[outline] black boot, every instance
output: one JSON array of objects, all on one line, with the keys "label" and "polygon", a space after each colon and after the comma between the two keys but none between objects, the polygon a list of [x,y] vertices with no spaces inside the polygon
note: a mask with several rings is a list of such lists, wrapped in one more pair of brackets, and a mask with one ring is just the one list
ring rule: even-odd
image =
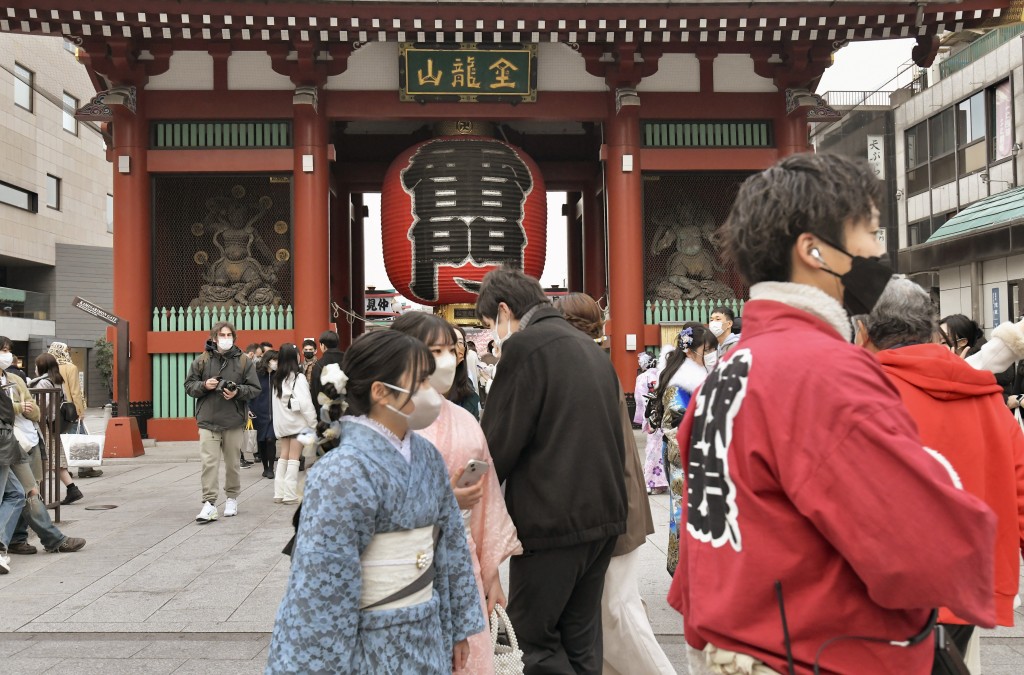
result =
[{"label": "black boot", "polygon": [[61,502],[61,505],[69,505],[78,501],[84,498],[84,495],[76,485],[73,483],[67,486],[67,493],[65,497]]}]

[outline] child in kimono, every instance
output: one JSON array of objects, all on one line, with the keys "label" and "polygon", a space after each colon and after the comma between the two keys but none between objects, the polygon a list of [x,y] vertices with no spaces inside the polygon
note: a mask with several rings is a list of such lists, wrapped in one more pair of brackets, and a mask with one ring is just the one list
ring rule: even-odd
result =
[{"label": "child in kimono", "polygon": [[[438,419],[421,433],[437,447],[446,464],[455,495],[464,516],[466,536],[474,566],[474,573],[485,615],[489,616],[495,604],[506,605],[506,599],[499,576],[499,565],[511,556],[523,553],[515,527],[508,513],[483,431],[473,415],[460,405],[446,399]],[[456,379],[458,337],[450,324],[438,316],[421,312],[409,312],[396,319],[391,328],[414,337],[426,344],[434,357],[436,366],[430,381],[432,386],[444,396],[452,388]],[[486,629],[470,637],[471,656],[464,672],[473,675],[493,675],[494,669],[490,632]],[[473,459],[485,462],[489,465],[486,472],[472,487],[456,487],[469,461]]]},{"label": "child in kimono", "polygon": [[465,667],[470,651],[467,638],[485,627],[460,512],[450,486],[445,463],[435,448],[412,430],[425,428],[435,420],[444,401],[428,382],[434,364],[426,345],[397,331],[379,331],[361,336],[346,353],[342,369],[328,365],[322,375],[321,403],[333,422],[327,433],[336,436],[337,445],[310,469],[292,553],[292,571],[273,631],[266,673],[441,673]]}]

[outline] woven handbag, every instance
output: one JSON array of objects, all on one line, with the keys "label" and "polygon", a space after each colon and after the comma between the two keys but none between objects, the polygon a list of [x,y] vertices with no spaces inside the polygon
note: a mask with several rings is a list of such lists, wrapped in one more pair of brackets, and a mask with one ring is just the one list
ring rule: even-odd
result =
[{"label": "woven handbag", "polygon": [[[518,641],[510,620],[504,608],[496,604],[490,616],[490,628],[493,651],[494,669],[495,675],[520,675],[524,674],[523,652],[519,647]],[[499,642],[499,624],[505,634],[508,644]]]}]

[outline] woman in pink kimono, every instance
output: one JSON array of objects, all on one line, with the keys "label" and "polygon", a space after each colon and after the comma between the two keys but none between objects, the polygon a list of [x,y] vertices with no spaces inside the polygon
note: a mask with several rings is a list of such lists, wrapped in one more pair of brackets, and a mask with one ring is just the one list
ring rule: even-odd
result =
[{"label": "woman in pink kimono", "polygon": [[663,462],[663,433],[660,427],[652,428],[647,418],[649,397],[654,397],[658,388],[658,376],[660,371],[657,359],[646,351],[638,355],[639,366],[641,371],[636,380],[634,396],[636,407],[633,423],[641,426],[647,437],[645,453],[644,478],[648,494],[661,494],[667,491],[668,485]]},{"label": "woman in pink kimono", "polygon": [[[446,399],[437,420],[429,427],[418,432],[439,450],[447,466],[454,491],[465,521],[467,538],[485,617],[489,617],[495,604],[506,605],[506,599],[499,577],[499,565],[508,558],[523,552],[515,529],[507,510],[483,431],[471,413]],[[432,386],[444,396],[453,384],[457,360],[455,330],[439,316],[420,312],[409,312],[395,320],[391,328],[423,341],[434,355],[436,367],[431,379]],[[457,672],[477,675],[490,675],[494,674],[493,653],[489,631],[485,630],[469,638],[470,655],[466,668]],[[488,464],[486,472],[473,486],[465,488],[456,487],[469,461],[474,459]]]}]

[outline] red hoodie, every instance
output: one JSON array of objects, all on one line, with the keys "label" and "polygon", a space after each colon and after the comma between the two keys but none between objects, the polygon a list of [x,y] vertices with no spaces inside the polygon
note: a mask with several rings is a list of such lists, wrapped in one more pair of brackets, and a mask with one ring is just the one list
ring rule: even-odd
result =
[{"label": "red hoodie", "polygon": [[[922,344],[881,351],[875,356],[899,392],[904,404],[920,430],[922,442],[947,458],[959,475],[965,490],[985,500],[998,518],[995,554],[995,597],[998,625],[1014,626],[1013,602],[1018,590],[1020,556],[1024,526],[1024,435],[1005,405],[1002,392],[992,373],[975,369],[940,344]],[[940,614],[940,622],[967,623],[944,608]]]},{"label": "red hoodie", "polygon": [[[773,583],[781,581],[797,674],[809,674],[820,648],[838,636],[864,636],[903,641],[923,629],[931,608],[946,605],[980,625],[994,625],[992,563],[996,517],[982,501],[954,486],[948,472],[922,447],[914,424],[876,361],[865,350],[845,342],[831,325],[811,314],[771,300],[752,300],[745,305],[743,337],[699,389],[678,432],[687,477],[680,523],[679,560],[668,602],[683,614],[685,640],[698,650],[707,643],[753,656],[780,673],[787,672],[782,626]],[[909,649],[864,640],[839,640],[828,645],[820,655],[821,672],[849,675],[926,675],[932,668],[934,644],[930,637]]]}]

